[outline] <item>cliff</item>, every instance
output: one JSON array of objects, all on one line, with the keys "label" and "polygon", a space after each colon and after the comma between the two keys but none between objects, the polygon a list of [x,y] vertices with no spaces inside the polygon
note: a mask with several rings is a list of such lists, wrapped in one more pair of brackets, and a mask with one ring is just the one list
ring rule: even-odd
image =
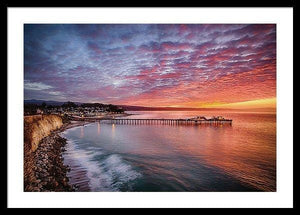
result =
[{"label": "cliff", "polygon": [[42,139],[52,133],[50,132],[59,128],[63,125],[62,118],[56,115],[35,115],[33,116],[24,116],[24,147],[30,151],[30,152],[34,152],[37,148],[40,141]]},{"label": "cliff", "polygon": [[36,115],[32,116],[24,116],[24,187],[25,191],[32,191],[31,187],[37,180],[35,173],[36,167],[36,162],[39,157],[36,152],[41,141],[43,139],[51,134],[51,132],[62,127],[63,125],[62,118],[56,115]]}]

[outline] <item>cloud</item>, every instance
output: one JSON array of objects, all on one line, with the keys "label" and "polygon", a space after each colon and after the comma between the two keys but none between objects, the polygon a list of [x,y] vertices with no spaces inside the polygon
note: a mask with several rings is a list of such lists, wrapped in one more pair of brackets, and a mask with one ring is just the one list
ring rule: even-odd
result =
[{"label": "cloud", "polygon": [[48,85],[38,82],[34,82],[26,81],[25,80],[24,85],[25,90],[44,90],[51,89],[52,87]]},{"label": "cloud", "polygon": [[252,99],[262,99],[276,96],[276,25],[267,25],[263,24],[253,25],[215,25],[189,24],[185,25],[169,24],[147,25],[142,24],[108,25],[85,24],[75,25],[42,25],[26,24],[24,30],[24,83],[25,98],[47,99],[54,98],[59,100],[90,101],[121,103],[140,105],[180,105],[185,106],[206,104],[211,102],[218,103],[227,103],[248,101]]}]

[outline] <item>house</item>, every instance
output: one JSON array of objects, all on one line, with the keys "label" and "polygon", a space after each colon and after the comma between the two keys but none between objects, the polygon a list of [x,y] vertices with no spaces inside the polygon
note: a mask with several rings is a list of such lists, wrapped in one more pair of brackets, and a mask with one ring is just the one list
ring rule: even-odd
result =
[{"label": "house", "polygon": [[217,116],[216,119],[219,120],[224,120],[224,117],[220,116]]},{"label": "house", "polygon": [[43,114],[43,110],[42,110],[38,108],[36,111],[37,114]]}]

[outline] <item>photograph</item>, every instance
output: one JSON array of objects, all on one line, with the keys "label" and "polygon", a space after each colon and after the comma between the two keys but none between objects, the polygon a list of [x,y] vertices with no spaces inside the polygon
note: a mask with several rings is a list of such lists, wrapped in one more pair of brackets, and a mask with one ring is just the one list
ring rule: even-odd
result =
[{"label": "photograph", "polygon": [[7,10],[7,115],[8,141],[4,149],[7,153],[7,209],[16,209],[140,209],[169,208],[225,211],[229,209],[295,209],[295,180],[294,117],[293,111],[294,103],[294,4],[268,6],[251,4],[247,6],[179,7],[112,7],[55,6],[52,2],[47,6],[35,7],[31,5],[24,7],[8,4]]},{"label": "photograph", "polygon": [[277,37],[277,24],[273,22],[265,23],[84,23],[31,23],[23,23],[23,91],[24,95],[23,106],[24,133],[23,186],[24,192],[277,192],[277,187]]}]

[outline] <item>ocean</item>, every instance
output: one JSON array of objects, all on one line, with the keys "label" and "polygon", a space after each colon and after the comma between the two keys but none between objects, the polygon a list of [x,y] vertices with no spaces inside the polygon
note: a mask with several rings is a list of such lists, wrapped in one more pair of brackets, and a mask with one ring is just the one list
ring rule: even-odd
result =
[{"label": "ocean", "polygon": [[134,125],[102,123],[97,122],[82,126],[69,129],[63,132],[62,136],[68,139],[66,149],[63,155],[65,164],[70,166],[71,170],[68,174],[71,184],[78,184],[78,191],[104,191],[145,192],[150,191],[154,192],[175,191],[203,192],[240,191],[276,191],[276,113],[261,112],[205,111],[138,111],[129,113],[135,114],[126,118],[186,118],[198,116],[222,116],[233,120],[232,125],[192,125],[148,124]]}]

